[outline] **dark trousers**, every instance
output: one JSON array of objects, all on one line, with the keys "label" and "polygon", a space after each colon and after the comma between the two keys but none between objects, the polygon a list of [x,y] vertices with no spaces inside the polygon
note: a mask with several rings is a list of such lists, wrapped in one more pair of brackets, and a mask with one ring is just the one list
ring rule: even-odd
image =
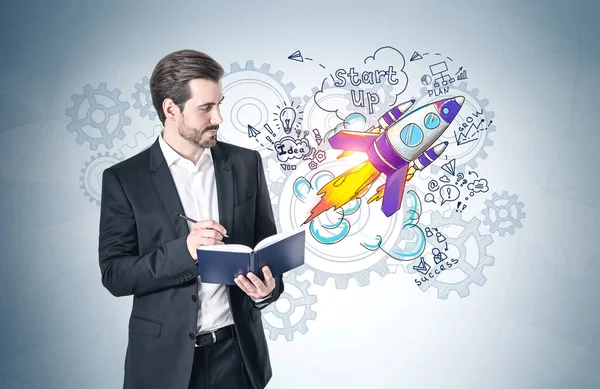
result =
[{"label": "dark trousers", "polygon": [[210,345],[197,347],[195,349],[192,373],[188,389],[253,389],[244,366],[238,342],[236,338],[227,338]]}]

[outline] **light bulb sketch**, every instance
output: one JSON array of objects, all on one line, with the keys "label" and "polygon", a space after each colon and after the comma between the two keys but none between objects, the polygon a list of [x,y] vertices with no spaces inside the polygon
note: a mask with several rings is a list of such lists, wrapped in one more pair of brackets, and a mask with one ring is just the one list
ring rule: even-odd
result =
[{"label": "light bulb sketch", "polygon": [[296,114],[295,110],[291,107],[286,107],[281,110],[281,111],[279,116],[285,133],[288,134],[290,133],[293,127],[296,118]]}]

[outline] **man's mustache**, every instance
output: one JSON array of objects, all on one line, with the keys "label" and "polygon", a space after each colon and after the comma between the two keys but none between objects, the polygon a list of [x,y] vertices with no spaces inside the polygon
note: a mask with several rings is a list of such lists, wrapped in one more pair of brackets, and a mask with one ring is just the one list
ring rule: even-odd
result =
[{"label": "man's mustache", "polygon": [[219,125],[213,125],[215,126],[210,126],[205,128],[202,132],[203,133],[204,133],[211,130],[217,130],[219,129]]}]

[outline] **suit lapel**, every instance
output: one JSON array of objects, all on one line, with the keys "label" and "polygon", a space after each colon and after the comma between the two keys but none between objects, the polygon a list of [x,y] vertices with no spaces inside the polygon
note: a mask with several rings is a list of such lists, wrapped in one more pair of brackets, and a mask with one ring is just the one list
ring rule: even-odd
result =
[{"label": "suit lapel", "polygon": [[189,233],[189,229],[187,221],[177,215],[181,214],[185,214],[172,176],[161,150],[157,139],[150,148],[150,163],[151,179],[154,186],[157,191],[162,202],[167,211],[169,218],[179,237],[186,237]]},{"label": "suit lapel", "polygon": [[[150,161],[151,179],[168,214],[171,222],[180,237],[186,237],[189,233],[188,223],[177,215],[185,213],[184,212],[173,178],[162,153],[158,140],[158,138],[149,149],[150,155]],[[231,234],[233,227],[234,183],[232,165],[228,160],[228,156],[221,148],[218,143],[211,151],[215,172],[215,178],[217,190],[219,218],[220,224]],[[223,238],[224,243],[230,243],[228,238]]]},{"label": "suit lapel", "polygon": [[[215,147],[211,148],[215,172],[215,178],[217,190],[219,217],[220,224],[226,229],[229,235],[233,230],[233,216],[234,194],[234,184],[232,164],[228,160],[228,156],[217,143]],[[224,238],[223,243],[230,243],[230,238]]]}]

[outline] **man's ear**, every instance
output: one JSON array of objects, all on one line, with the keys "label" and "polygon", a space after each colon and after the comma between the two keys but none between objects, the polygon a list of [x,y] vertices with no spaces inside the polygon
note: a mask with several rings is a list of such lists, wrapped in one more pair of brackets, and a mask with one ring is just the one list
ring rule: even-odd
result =
[{"label": "man's ear", "polygon": [[166,120],[173,119],[174,119],[179,111],[179,107],[175,104],[173,100],[169,98],[165,98],[162,104],[162,108],[166,118]]}]

